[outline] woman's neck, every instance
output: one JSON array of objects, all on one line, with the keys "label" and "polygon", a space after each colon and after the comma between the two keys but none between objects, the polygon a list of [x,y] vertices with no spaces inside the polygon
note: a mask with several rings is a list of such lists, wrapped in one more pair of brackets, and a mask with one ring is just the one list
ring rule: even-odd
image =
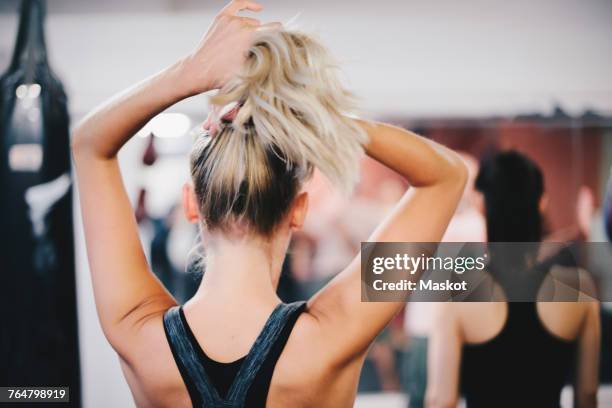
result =
[{"label": "woman's neck", "polygon": [[213,303],[222,302],[227,303],[228,301],[248,304],[278,302],[276,292],[286,248],[279,248],[278,242],[254,238],[230,239],[219,236],[211,236],[206,238],[206,265],[202,281],[194,299]]}]

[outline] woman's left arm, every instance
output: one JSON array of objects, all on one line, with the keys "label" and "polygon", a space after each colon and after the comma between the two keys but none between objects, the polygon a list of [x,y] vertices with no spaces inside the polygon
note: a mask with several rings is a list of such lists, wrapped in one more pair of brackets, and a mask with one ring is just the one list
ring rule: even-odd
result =
[{"label": "woman's left arm", "polygon": [[88,115],[74,130],[72,144],[85,236],[97,310],[103,331],[113,347],[121,354],[129,342],[130,335],[150,317],[157,316],[176,302],[151,272],[144,255],[133,210],[123,185],[117,158],[118,151],[140,128],[156,115],[177,102],[190,96],[220,87],[239,68],[259,21],[250,18],[236,16],[237,12],[245,9],[256,11],[262,9],[258,4],[244,0],[233,0],[219,14],[194,52],[177,63],[120,94]]}]

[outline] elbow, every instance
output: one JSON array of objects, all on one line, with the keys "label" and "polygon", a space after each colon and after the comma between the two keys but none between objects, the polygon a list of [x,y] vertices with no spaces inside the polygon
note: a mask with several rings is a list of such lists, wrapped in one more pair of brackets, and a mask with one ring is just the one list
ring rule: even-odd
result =
[{"label": "elbow", "polygon": [[453,162],[454,173],[457,179],[464,185],[467,181],[469,176],[469,172],[468,167],[464,160],[461,156],[456,153],[454,153],[455,156]]},{"label": "elbow", "polygon": [[88,147],[88,142],[83,133],[80,126],[77,126],[71,133],[70,146],[73,157],[78,157],[82,156],[85,152],[89,150]]},{"label": "elbow", "polygon": [[79,123],[71,132],[70,147],[73,159],[74,161],[83,163],[92,159],[101,159],[106,158],[99,152],[99,148],[94,143],[95,138],[91,136],[91,132],[83,123]]},{"label": "elbow", "polygon": [[469,172],[468,168],[466,164],[459,154],[451,152],[449,160],[447,181],[454,186],[456,186],[459,191],[463,192],[468,180],[469,176]]}]

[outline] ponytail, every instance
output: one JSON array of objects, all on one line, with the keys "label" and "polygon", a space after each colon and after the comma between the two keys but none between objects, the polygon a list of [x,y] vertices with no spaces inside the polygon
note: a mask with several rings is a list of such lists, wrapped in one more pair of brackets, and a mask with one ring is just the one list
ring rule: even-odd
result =
[{"label": "ponytail", "polygon": [[341,84],[336,75],[336,67],[326,49],[316,41],[303,33],[281,30],[267,30],[260,32],[249,50],[241,72],[228,82],[210,101],[218,106],[236,102],[240,107],[232,123],[222,123],[218,132],[213,138],[204,137],[197,140],[191,155],[192,176],[199,201],[201,213],[208,228],[222,227],[231,221],[244,221],[260,233],[269,234],[288,209],[302,184],[316,167],[340,189],[348,193],[358,180],[359,161],[367,135],[355,121],[346,116],[354,109],[354,98]]}]

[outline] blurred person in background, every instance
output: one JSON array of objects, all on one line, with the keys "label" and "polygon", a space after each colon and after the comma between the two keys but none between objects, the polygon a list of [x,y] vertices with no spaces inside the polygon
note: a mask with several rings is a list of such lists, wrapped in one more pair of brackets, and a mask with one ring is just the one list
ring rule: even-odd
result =
[{"label": "blurred person in background", "polygon": [[[88,115],[75,129],[72,142],[89,260],[98,315],[106,337],[118,355],[126,378],[138,406],[280,406],[353,406],[359,374],[370,344],[402,307],[404,302],[361,302],[361,272],[359,255],[307,303],[282,304],[275,291],[291,234],[302,226],[309,198],[302,188],[315,167],[348,192],[358,177],[358,159],[363,152],[405,177],[411,186],[368,240],[430,242],[441,239],[460,199],[467,176],[461,159],[447,148],[397,127],[353,119],[345,115],[352,106],[347,92],[337,81],[328,52],[310,36],[236,14],[243,10],[260,11],[260,4],[244,0],[233,0],[218,15],[194,52],[166,69],[122,93]],[[201,238],[206,250],[205,273],[197,293],[182,308],[150,271],[143,253],[132,209],[124,189],[117,159],[118,150],[151,118],[182,99],[218,88],[219,92],[210,100],[217,108],[206,123],[207,133],[196,140],[191,156],[192,181],[183,190],[185,212],[189,220],[201,226]]]},{"label": "blurred person in background", "polygon": [[[576,407],[595,407],[598,384],[598,369],[600,337],[599,302],[515,302],[499,301],[495,302],[474,302],[442,303],[437,307],[430,344],[428,363],[427,406],[432,407],[453,407],[457,404],[461,387],[468,407],[559,407],[561,391],[572,370],[574,374],[574,399]],[[488,242],[539,242],[542,238],[542,208],[544,193],[543,176],[538,166],[525,156],[515,151],[499,153],[483,162],[475,186],[484,195]],[[499,299],[504,299],[504,284],[494,278],[494,286]],[[528,272],[536,259],[526,259],[519,261]]]}]

